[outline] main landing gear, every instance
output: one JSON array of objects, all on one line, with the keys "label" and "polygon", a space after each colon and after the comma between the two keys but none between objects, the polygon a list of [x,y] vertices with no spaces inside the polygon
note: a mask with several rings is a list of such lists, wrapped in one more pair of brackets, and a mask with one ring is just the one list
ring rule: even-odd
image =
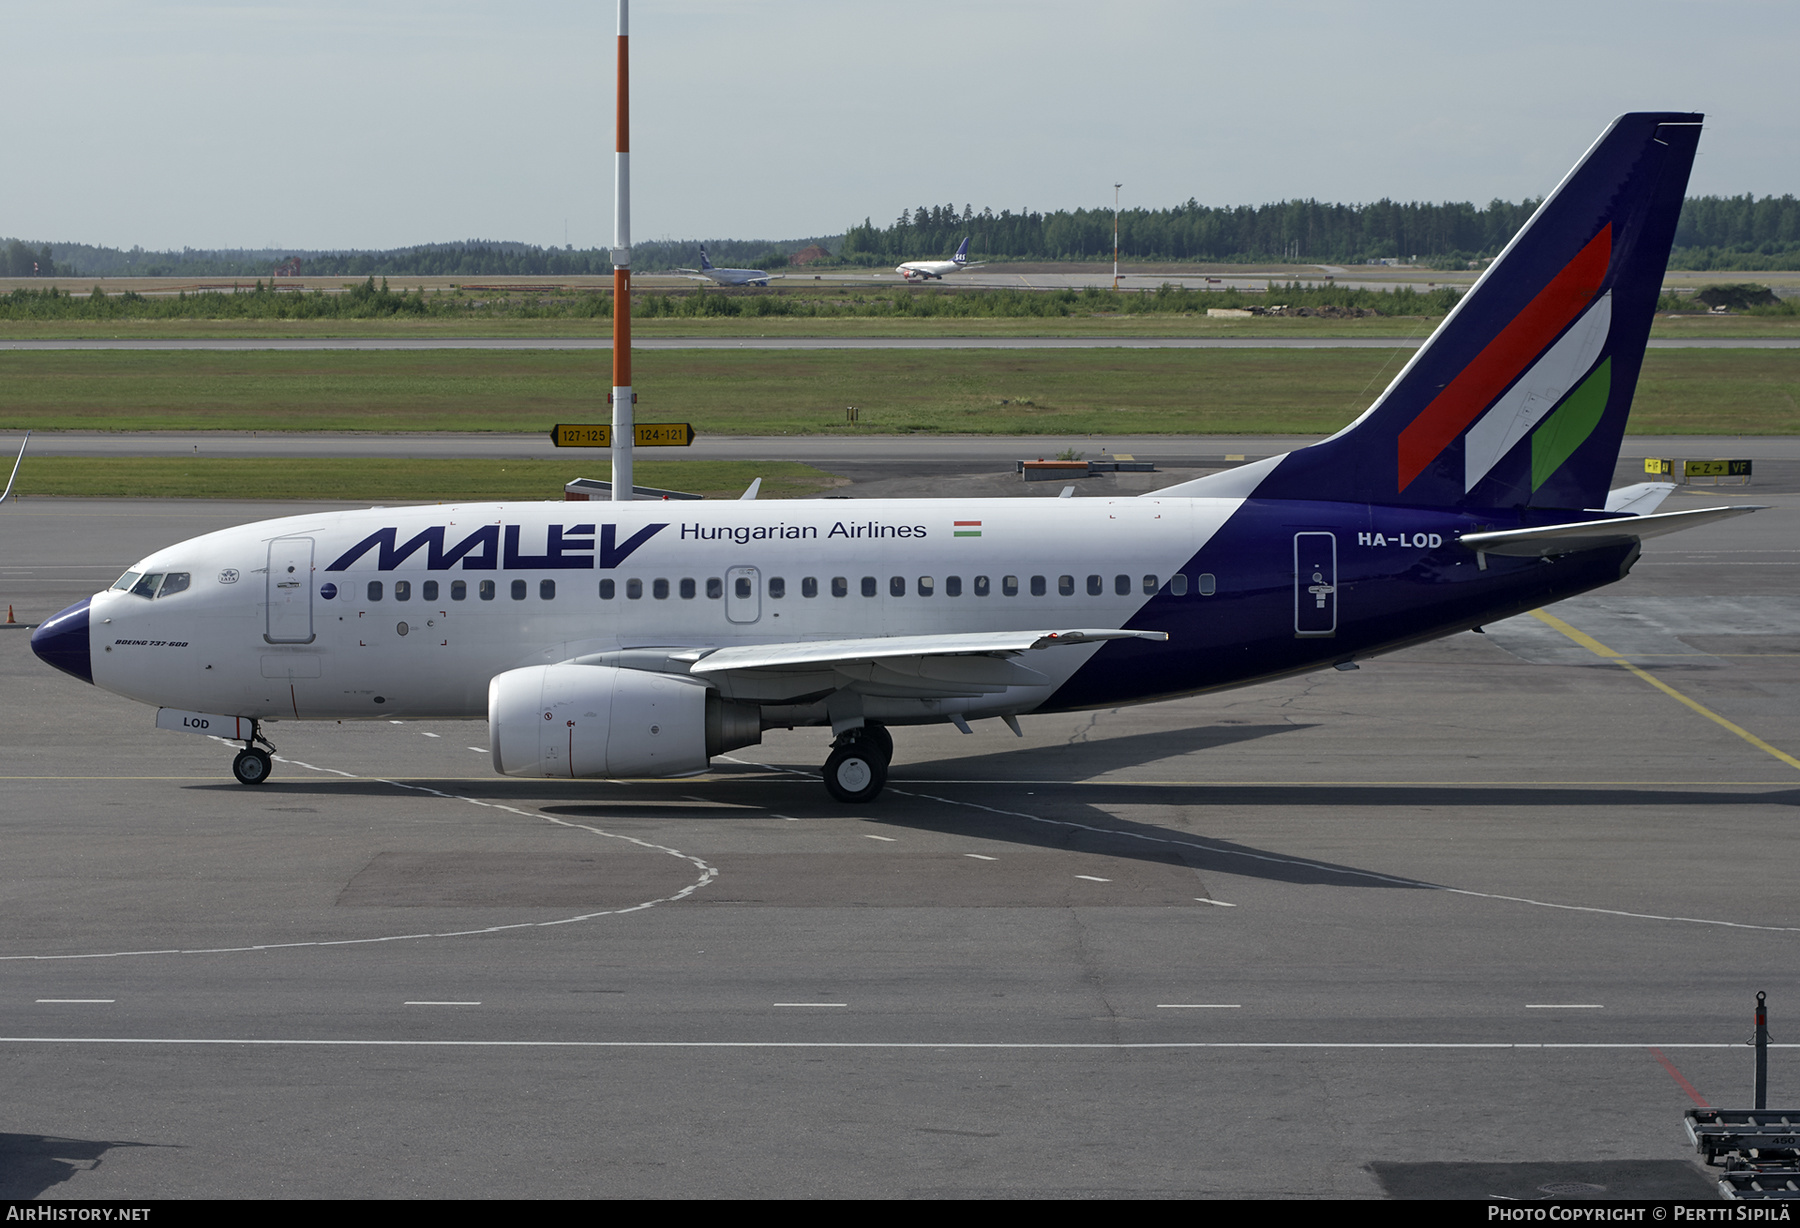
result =
[{"label": "main landing gear", "polygon": [[841,803],[859,803],[873,800],[884,787],[893,750],[893,740],[885,727],[878,724],[866,724],[838,736],[823,770],[824,780],[828,792]]},{"label": "main landing gear", "polygon": [[[259,785],[266,782],[272,770],[272,753],[277,749],[262,736],[259,722],[251,719],[251,737],[245,740],[245,747],[236,755],[232,766],[233,774],[239,783],[245,785]],[[267,750],[256,747],[257,742],[261,743]]]}]

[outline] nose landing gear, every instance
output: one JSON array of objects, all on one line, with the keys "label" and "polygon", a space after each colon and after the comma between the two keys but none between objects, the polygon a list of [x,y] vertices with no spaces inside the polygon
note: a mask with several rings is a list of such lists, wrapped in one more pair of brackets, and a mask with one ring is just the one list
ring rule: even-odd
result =
[{"label": "nose landing gear", "polygon": [[[245,746],[234,759],[232,766],[233,775],[242,785],[259,785],[266,782],[272,770],[272,753],[277,749],[261,734],[259,722],[253,719],[251,723],[251,737],[245,740]],[[268,750],[260,749],[256,745],[259,741]]]},{"label": "nose landing gear", "polygon": [[859,803],[873,800],[884,787],[893,750],[893,739],[883,725],[866,724],[861,727],[847,731],[837,739],[823,769],[824,782],[829,793],[841,803]]}]

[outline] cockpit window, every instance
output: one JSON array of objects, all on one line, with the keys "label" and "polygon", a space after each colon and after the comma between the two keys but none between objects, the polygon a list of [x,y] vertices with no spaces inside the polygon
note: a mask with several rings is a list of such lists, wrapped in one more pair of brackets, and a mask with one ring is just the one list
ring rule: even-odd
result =
[{"label": "cockpit window", "polygon": [[158,587],[163,578],[162,573],[149,573],[142,576],[130,590],[132,594],[149,599],[154,598]]},{"label": "cockpit window", "polygon": [[112,591],[130,591],[138,580],[140,573],[133,571],[128,571],[121,576],[112,587]]},{"label": "cockpit window", "polygon": [[189,586],[191,578],[190,573],[167,573],[157,594],[158,598],[166,597],[186,590]]}]

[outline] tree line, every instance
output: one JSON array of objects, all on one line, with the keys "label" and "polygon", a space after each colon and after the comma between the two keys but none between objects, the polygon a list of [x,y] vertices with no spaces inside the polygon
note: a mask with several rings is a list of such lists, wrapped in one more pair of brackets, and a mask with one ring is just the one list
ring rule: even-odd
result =
[{"label": "tree line", "polygon": [[[1118,216],[1120,254],[1128,260],[1220,263],[1360,263],[1371,260],[1413,260],[1436,267],[1458,267],[1496,255],[1541,202],[1434,203],[1382,200],[1368,204],[1332,204],[1309,199],[1254,206],[1212,207],[1191,200],[1168,209],[1124,209]],[[529,278],[611,274],[611,251],[484,240],[426,244],[387,250],[312,251],[291,249],[158,251],[5,240],[2,276],[264,276],[298,256],[298,276],[467,276]],[[1020,212],[941,205],[905,210],[885,228],[866,220],[840,235],[789,240],[705,240],[710,256],[719,265],[778,270],[787,267],[792,254],[813,243],[830,251],[827,265],[875,267],[949,254],[966,235],[975,260],[1103,260],[1113,252],[1113,214],[1110,208]],[[1740,270],[1800,268],[1800,197],[1688,197],[1677,227],[1670,268]],[[633,245],[634,271],[659,272],[698,265],[700,241],[657,240]]]},{"label": "tree line", "polygon": [[[1226,263],[1359,263],[1383,259],[1412,260],[1438,267],[1453,267],[1496,255],[1538,207],[1540,200],[1440,203],[1380,201],[1355,206],[1300,199],[1257,206],[1210,207],[1192,200],[1169,209],[1122,209],[1117,216],[1119,252],[1132,260]],[[967,235],[972,259],[1067,260],[1109,259],[1114,246],[1114,212],[1109,208],[1016,213],[947,205],[904,210],[892,224],[878,228],[869,220],[849,229],[834,251],[847,263],[872,265],[949,253]],[[1800,197],[1688,197],[1679,220],[1670,267],[1693,269],[1800,268]]]}]

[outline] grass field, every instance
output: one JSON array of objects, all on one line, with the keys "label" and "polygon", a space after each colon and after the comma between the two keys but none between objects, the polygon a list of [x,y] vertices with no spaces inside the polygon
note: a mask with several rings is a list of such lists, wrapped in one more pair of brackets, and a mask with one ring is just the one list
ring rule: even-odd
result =
[{"label": "grass field", "polygon": [[[1411,353],[1403,350],[1113,350],[1068,351],[644,351],[634,360],[640,422],[690,421],[701,434],[868,434],[924,432],[986,434],[1308,433],[1335,431],[1361,411]],[[557,422],[606,422],[610,356],[603,351],[452,351],[416,352],[0,351],[0,429],[187,430],[542,431]],[[1631,426],[1641,433],[1786,434],[1800,432],[1800,350],[1663,350],[1647,354]],[[847,405],[860,408],[859,426],[844,423]]]},{"label": "grass field", "polygon": [[[878,318],[638,319],[633,324],[634,337],[650,339],[766,337],[778,338],[1107,337],[1132,338],[1424,338],[1440,320],[1422,317],[1308,318],[1214,318],[1192,315],[1100,315],[1063,318],[887,319]],[[556,319],[493,319],[243,320],[0,321],[0,340],[131,339],[281,339],[610,338],[610,320]],[[1651,337],[1733,339],[1800,338],[1800,318],[1686,315],[1658,317]]]},{"label": "grass field", "polygon": [[[573,476],[609,477],[609,454],[600,451],[575,460],[559,457],[543,460],[396,460],[365,458],[229,459],[32,457],[19,470],[17,496],[358,500],[404,502],[431,500],[560,500],[564,483]],[[760,494],[774,498],[815,495],[843,483],[843,479],[797,462],[702,461],[662,462],[638,460],[634,466],[634,483],[721,498],[737,497],[757,476],[764,479]]]}]

